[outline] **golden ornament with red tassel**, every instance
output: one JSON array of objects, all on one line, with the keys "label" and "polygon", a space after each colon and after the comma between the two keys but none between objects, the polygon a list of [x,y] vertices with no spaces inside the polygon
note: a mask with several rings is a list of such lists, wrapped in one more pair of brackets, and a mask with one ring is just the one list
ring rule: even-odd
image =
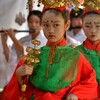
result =
[{"label": "golden ornament with red tassel", "polygon": [[[29,54],[21,56],[21,59],[25,61],[25,64],[32,65],[36,64],[37,63],[41,61],[39,60],[38,56],[41,52],[37,49],[35,48],[27,47],[26,50],[28,53]],[[26,90],[29,77],[29,75],[28,75],[23,79],[23,83],[21,87],[21,95],[19,99],[20,100],[26,100],[25,93]],[[32,45],[33,43],[36,47],[36,45],[39,46],[40,45],[40,41],[34,40],[32,40]]]}]

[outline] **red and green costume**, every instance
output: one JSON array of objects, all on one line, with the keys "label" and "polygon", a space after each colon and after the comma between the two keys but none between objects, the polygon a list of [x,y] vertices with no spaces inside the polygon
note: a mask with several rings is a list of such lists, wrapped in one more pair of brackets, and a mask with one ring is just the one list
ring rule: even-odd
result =
[{"label": "red and green costume", "polygon": [[85,39],[87,40],[81,45],[75,48],[78,50],[82,52],[83,54],[91,64],[96,73],[96,78],[99,85],[98,89],[99,87],[99,98],[100,96],[100,42],[96,43],[98,44],[93,44],[89,39]]},{"label": "red and green costume", "polygon": [[[27,99],[25,100],[63,100],[66,95],[69,94],[73,94],[77,96],[78,96],[79,100],[91,100],[96,97],[97,97],[97,85],[95,73],[88,61],[86,60],[82,54],[75,50],[67,46],[66,45],[66,41],[63,39],[60,43],[56,44],[56,48],[55,52],[51,53],[52,54],[54,55],[53,59],[51,54],[50,56],[51,45],[50,43],[47,43],[47,46],[42,47],[41,50],[40,58],[40,62],[34,66],[34,70],[32,75],[29,77],[29,81],[27,85],[27,89],[25,93]],[[11,97],[15,99],[13,100],[18,100],[18,96],[16,96],[16,93],[19,94],[15,91],[13,95],[9,93],[12,90],[9,90],[8,94],[7,93],[6,91],[8,90],[11,83],[13,83],[13,78],[17,78],[15,77],[13,77],[11,81],[5,89],[3,94],[3,98],[4,98],[5,93],[6,95],[13,96]],[[22,63],[23,62],[19,63],[18,67],[19,67],[24,64]],[[11,99],[2,99],[5,100],[11,100]],[[53,51],[54,49],[52,45]],[[14,90],[18,90],[18,88]],[[52,58],[51,60],[49,59]],[[17,82],[16,83],[17,85]]]}]

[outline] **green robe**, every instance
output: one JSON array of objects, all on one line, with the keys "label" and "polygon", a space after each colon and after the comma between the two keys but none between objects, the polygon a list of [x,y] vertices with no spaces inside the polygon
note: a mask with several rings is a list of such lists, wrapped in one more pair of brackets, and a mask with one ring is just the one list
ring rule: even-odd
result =
[{"label": "green robe", "polygon": [[100,83],[100,56],[99,56],[97,51],[86,49],[88,48],[84,48],[83,44],[75,48],[78,50],[83,53],[83,54],[91,64],[94,69],[96,73],[96,78],[99,85]]},{"label": "green robe", "polygon": [[77,74],[78,68],[78,62],[80,55],[80,53],[67,46],[58,46],[55,56],[53,60],[53,64],[50,65],[50,68],[48,72],[48,78],[46,78],[46,73],[49,63],[49,55],[50,47],[46,46],[41,48],[40,61],[38,64],[36,64],[32,75],[30,77],[30,81],[33,86],[37,88],[46,92],[46,91],[55,92],[56,92],[61,89],[65,87],[70,85],[75,79]]}]

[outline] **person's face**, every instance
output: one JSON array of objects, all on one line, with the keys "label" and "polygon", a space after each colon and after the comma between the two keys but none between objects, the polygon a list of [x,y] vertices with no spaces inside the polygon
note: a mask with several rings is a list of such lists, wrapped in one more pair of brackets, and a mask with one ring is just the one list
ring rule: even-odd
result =
[{"label": "person's face", "polygon": [[87,37],[90,41],[95,42],[99,40],[100,40],[100,15],[92,14],[90,15],[86,15],[83,20],[83,28],[85,33]]},{"label": "person's face", "polygon": [[32,15],[29,17],[28,24],[29,29],[41,30],[40,18],[39,17],[35,15]]},{"label": "person's face", "polygon": [[73,28],[74,27],[81,27],[82,25],[82,19],[78,17],[79,18],[72,18],[71,23]]},{"label": "person's face", "polygon": [[57,15],[52,12],[46,11],[43,16],[42,18],[42,22],[43,30],[44,34],[48,40],[48,41],[52,42],[56,42],[59,41],[63,36],[64,38],[64,34],[65,32],[69,27],[70,22],[69,24],[67,23],[65,24],[64,20],[62,16],[63,15]]}]

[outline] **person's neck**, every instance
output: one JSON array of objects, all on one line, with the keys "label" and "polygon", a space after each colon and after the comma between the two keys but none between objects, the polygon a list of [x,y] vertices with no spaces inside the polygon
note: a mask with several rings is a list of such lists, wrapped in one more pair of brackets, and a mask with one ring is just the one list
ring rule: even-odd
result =
[{"label": "person's neck", "polygon": [[52,45],[56,45],[60,43],[64,38],[63,36],[61,39],[56,42],[51,42]]},{"label": "person's neck", "polygon": [[98,52],[98,53],[100,57],[100,40],[94,41],[94,42],[89,40],[88,37],[83,44],[84,44],[84,47],[90,50],[93,50]]},{"label": "person's neck", "polygon": [[73,34],[75,35],[82,29],[73,29]]},{"label": "person's neck", "polygon": [[30,33],[32,40],[36,39],[40,32],[38,33]]},{"label": "person's neck", "polygon": [[66,42],[65,38],[63,36],[59,41],[55,42],[50,42],[48,41],[46,45],[47,46],[63,46],[67,45]]},{"label": "person's neck", "polygon": [[37,39],[35,38],[39,35],[37,34],[35,34],[33,35],[32,36],[32,40]]},{"label": "person's neck", "polygon": [[97,45],[100,41],[100,39],[99,39],[95,41],[90,41],[95,45]]}]

